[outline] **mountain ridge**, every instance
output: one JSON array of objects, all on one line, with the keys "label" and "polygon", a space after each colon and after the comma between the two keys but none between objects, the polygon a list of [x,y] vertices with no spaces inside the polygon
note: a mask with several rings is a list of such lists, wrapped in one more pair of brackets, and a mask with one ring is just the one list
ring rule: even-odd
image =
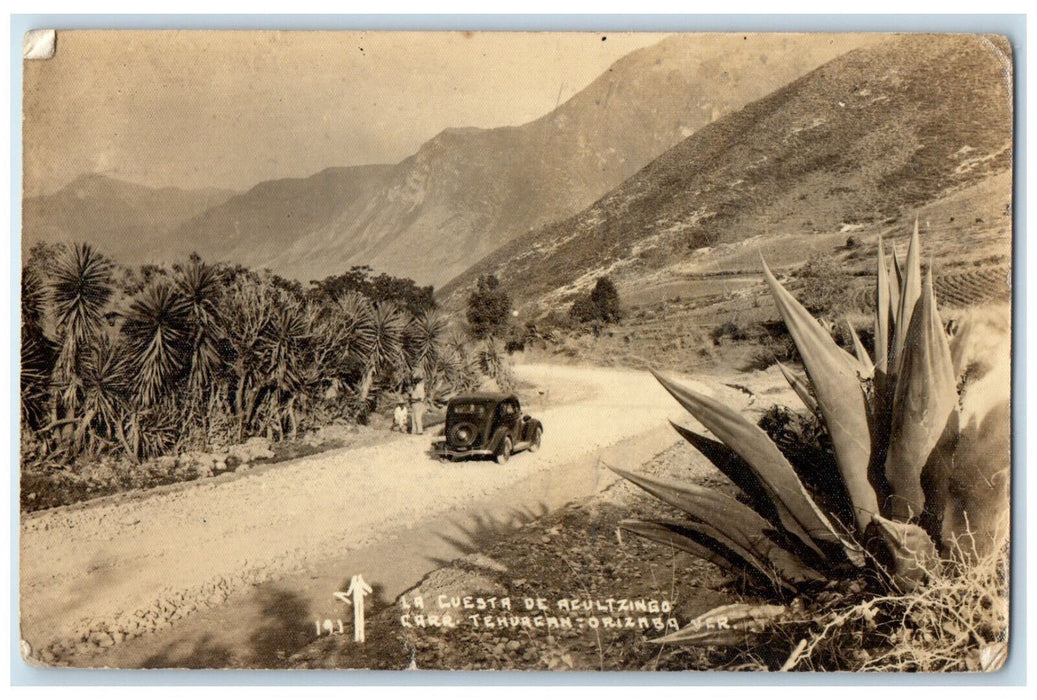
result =
[{"label": "mountain ridge", "polygon": [[425,283],[442,284],[506,241],[533,228],[579,211],[629,176],[662,151],[718,116],[772,90],[867,38],[845,36],[825,42],[800,35],[697,35],[671,37],[622,57],[592,83],[551,112],[526,124],[488,129],[456,127],[443,130],[409,156],[382,173],[374,187],[338,201],[317,225],[298,228],[278,246],[263,246],[248,208],[205,223],[197,218],[181,227],[180,236],[216,239],[236,220],[242,232],[242,242],[225,250],[226,257],[307,281],[363,264]]},{"label": "mountain ridge", "polygon": [[438,297],[449,307],[458,307],[478,274],[496,274],[520,304],[549,300],[556,309],[602,274],[633,277],[677,263],[692,251],[776,230],[819,233],[883,223],[955,187],[1012,166],[1011,90],[1005,90],[1003,71],[1012,49],[999,37],[901,35],[841,56],[769,95],[705,127],[667,151],[579,214],[530,232],[505,245],[441,288]]}]

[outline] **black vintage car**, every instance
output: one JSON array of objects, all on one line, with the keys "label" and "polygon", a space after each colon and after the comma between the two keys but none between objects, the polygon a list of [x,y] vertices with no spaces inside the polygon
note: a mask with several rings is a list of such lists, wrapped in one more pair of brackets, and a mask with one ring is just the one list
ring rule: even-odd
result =
[{"label": "black vintage car", "polygon": [[522,413],[520,402],[514,394],[494,393],[474,393],[455,396],[448,403],[443,437],[433,442],[433,453],[444,461],[479,456],[493,456],[499,464],[504,464],[513,453],[523,450],[535,451],[540,447],[543,431],[541,422]]}]

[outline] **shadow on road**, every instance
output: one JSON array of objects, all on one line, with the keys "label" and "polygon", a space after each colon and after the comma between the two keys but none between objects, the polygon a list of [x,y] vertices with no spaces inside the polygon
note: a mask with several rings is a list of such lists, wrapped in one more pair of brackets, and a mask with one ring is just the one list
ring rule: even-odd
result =
[{"label": "shadow on road", "polygon": [[207,633],[195,640],[176,640],[142,662],[142,668],[182,668],[193,669],[216,668],[279,668],[287,666],[287,659],[294,651],[308,643],[314,637],[309,607],[297,594],[271,584],[258,587],[252,599],[255,619],[253,631],[242,648],[233,649],[224,642],[216,643],[213,635]]},{"label": "shadow on road", "polygon": [[[522,526],[547,514],[550,510],[546,503],[540,502],[536,506],[513,509],[503,514],[484,512],[474,514],[469,518],[462,520],[450,520],[454,532],[440,532],[434,533],[440,540],[457,550],[457,557],[481,551],[496,543]],[[452,559],[429,557],[431,561],[438,567],[450,565]]]}]

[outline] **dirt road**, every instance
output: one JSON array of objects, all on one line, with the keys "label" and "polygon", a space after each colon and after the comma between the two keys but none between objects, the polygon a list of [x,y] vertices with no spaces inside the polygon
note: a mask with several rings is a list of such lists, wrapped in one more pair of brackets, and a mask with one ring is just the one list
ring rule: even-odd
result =
[{"label": "dirt road", "polygon": [[[192,482],[172,491],[41,512],[21,518],[21,621],[23,638],[47,661],[93,656],[117,645],[156,636],[197,619],[212,619],[228,599],[263,582],[316,577],[311,572],[334,569],[348,553],[377,552],[380,562],[399,560],[393,587],[414,582],[432,566],[434,545],[410,543],[410,560],[399,537],[410,528],[437,520],[472,534],[471,511],[476,504],[497,503],[497,511],[513,502],[512,513],[543,511],[590,492],[613,477],[597,463],[600,456],[627,465],[669,445],[659,441],[667,417],[681,417],[681,409],[645,372],[527,364],[516,369],[519,377],[537,387],[527,409],[545,424],[544,448],[534,454],[518,454],[503,468],[487,461],[442,465],[427,456],[429,437],[411,436],[369,447],[326,452],[228,482]],[[457,548],[458,538],[442,532],[439,541]],[[633,439],[653,432],[648,448]]]}]

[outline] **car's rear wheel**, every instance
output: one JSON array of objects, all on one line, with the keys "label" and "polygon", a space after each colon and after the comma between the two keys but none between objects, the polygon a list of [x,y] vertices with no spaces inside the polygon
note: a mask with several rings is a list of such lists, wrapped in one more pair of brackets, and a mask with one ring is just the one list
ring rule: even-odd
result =
[{"label": "car's rear wheel", "polygon": [[541,444],[543,431],[541,427],[537,426],[534,431],[528,450],[530,452],[535,452],[539,449]]},{"label": "car's rear wheel", "polygon": [[448,438],[451,446],[463,448],[467,448],[473,445],[478,437],[478,429],[473,423],[465,421],[454,425],[449,432]]},{"label": "car's rear wheel", "polygon": [[512,454],[513,446],[512,440],[510,436],[506,436],[502,442],[498,450],[495,458],[496,458],[497,463],[502,465],[506,463]]}]

